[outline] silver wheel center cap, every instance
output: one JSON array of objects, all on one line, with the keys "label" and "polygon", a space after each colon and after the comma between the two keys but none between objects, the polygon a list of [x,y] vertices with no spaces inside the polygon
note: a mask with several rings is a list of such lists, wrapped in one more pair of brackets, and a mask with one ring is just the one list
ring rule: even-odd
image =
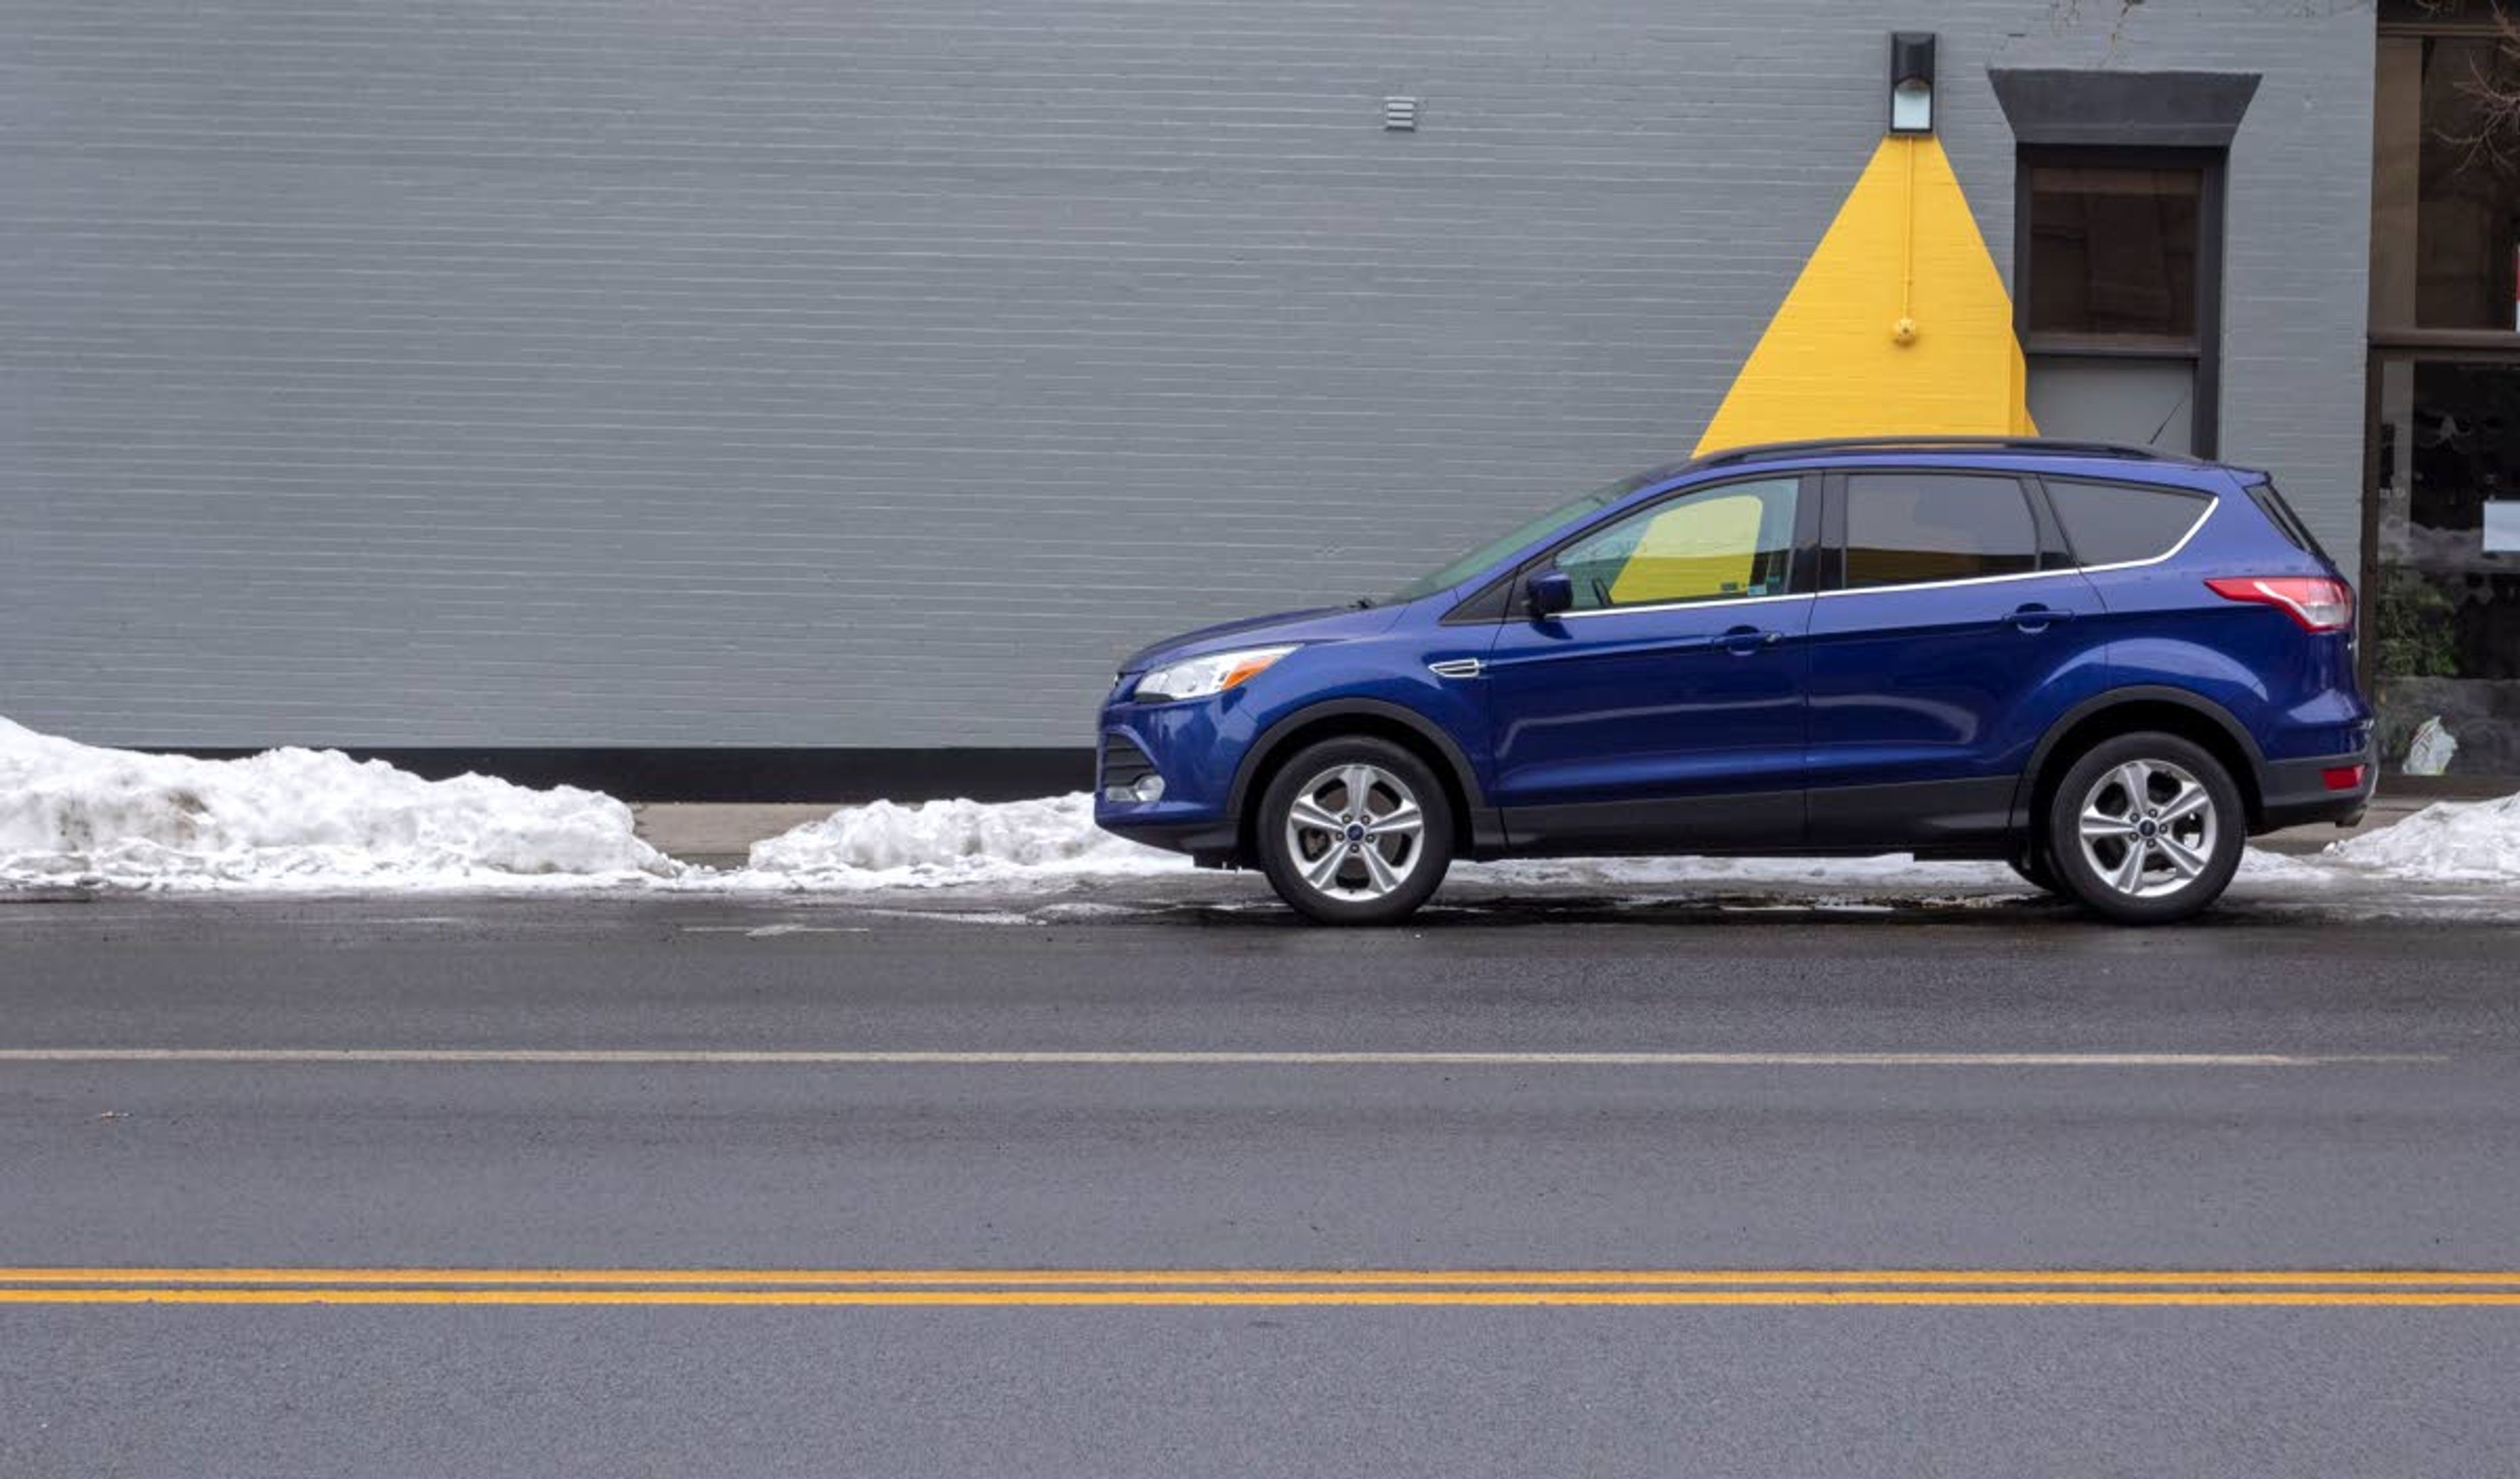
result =
[{"label": "silver wheel center cap", "polygon": [[2138,826],[2139,834],[2148,840],[2157,834],[2157,824],[2152,820],[2148,818],[2140,822]]},{"label": "silver wheel center cap", "polygon": [[1360,824],[1351,823],[1346,830],[1346,835],[1349,841],[1354,842],[1361,841],[1365,835],[1365,828]]}]

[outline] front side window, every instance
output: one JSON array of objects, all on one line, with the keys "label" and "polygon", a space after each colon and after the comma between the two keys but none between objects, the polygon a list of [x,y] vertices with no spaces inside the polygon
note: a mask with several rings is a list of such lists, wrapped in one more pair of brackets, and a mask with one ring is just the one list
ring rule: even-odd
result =
[{"label": "front side window", "polygon": [[2037,530],[2023,488],[2014,479],[1927,473],[1853,474],[1845,480],[1843,586],[1857,588],[1974,578],[2035,572],[2040,564]]},{"label": "front side window", "polygon": [[2204,495],[2162,488],[2050,479],[2047,484],[2048,497],[2079,564],[2089,566],[2122,564],[2158,559],[2180,544],[2205,514],[2212,501]]},{"label": "front side window", "polygon": [[1787,478],[1725,485],[1664,502],[1587,536],[1561,550],[1553,563],[1573,580],[1577,611],[1788,594],[1800,479]]}]

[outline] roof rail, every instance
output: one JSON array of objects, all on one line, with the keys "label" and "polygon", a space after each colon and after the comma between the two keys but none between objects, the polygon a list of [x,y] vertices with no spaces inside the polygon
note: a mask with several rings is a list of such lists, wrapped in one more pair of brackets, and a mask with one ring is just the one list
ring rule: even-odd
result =
[{"label": "roof rail", "polygon": [[1707,468],[1807,453],[1965,448],[2197,464],[2202,459],[2159,448],[2100,441],[2011,436],[1928,435],[1913,436],[1885,435],[1778,441],[1727,448],[1690,459],[1689,468]]}]

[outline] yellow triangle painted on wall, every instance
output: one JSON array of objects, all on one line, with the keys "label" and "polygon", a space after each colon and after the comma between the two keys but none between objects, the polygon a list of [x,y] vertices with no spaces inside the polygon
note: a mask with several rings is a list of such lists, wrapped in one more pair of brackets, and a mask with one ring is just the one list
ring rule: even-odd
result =
[{"label": "yellow triangle painted on wall", "polygon": [[2024,361],[2013,331],[2011,302],[1940,143],[1931,136],[1884,138],[1737,376],[1695,449],[1699,453],[1756,442],[1825,437],[1890,435],[2036,435],[2026,402]]}]

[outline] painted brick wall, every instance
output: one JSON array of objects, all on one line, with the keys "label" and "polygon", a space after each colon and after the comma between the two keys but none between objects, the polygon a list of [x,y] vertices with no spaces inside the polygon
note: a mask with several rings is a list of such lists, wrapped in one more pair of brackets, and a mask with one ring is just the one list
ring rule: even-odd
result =
[{"label": "painted brick wall", "polygon": [[[1115,655],[1145,638],[1215,618],[1373,592],[1565,492],[1687,450],[1880,132],[1886,30],[1939,30],[1948,150],[2008,273],[2011,141],[1984,76],[1988,65],[2247,68],[2268,77],[2233,152],[2225,448],[2276,469],[2324,538],[2351,548],[2359,459],[2371,19],[2358,8],[2237,0],[1712,3],[1708,0],[879,0],[810,6],[744,0],[4,1],[0,27],[0,714],[96,741],[141,744],[1080,744]],[[1424,99],[1417,135],[1381,131],[1380,98]]]}]

